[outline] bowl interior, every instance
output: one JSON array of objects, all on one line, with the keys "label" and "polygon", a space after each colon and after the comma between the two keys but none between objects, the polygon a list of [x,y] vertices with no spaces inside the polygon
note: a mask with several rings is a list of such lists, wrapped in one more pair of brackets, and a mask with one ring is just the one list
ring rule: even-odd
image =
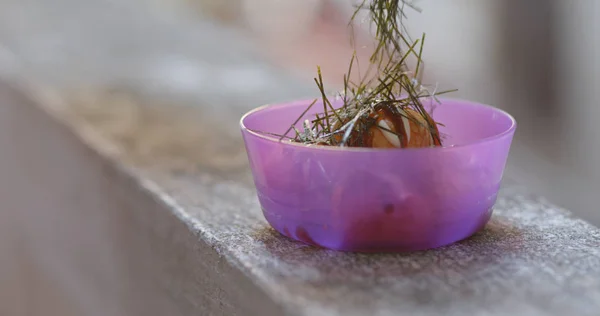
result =
[{"label": "bowl interior", "polygon": [[[503,111],[486,105],[460,100],[442,99],[440,104],[426,104],[435,121],[442,124],[439,128],[443,138],[443,147],[467,145],[508,133],[515,128],[516,124],[513,118]],[[311,100],[264,107],[251,112],[242,119],[242,126],[254,132],[278,135],[284,134],[290,128],[290,123],[296,121],[312,102]],[[316,114],[323,113],[323,103],[319,101],[296,123],[296,128],[302,130],[302,122],[307,119],[314,119]],[[291,137],[296,134],[290,130],[285,136]],[[269,138],[277,139],[277,136],[265,136]],[[338,103],[333,106],[338,107],[342,105]]]}]

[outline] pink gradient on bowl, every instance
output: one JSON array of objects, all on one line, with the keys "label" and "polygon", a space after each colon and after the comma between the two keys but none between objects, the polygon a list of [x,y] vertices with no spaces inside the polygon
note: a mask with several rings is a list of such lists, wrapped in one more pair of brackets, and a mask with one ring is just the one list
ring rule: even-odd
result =
[{"label": "pink gradient on bowl", "polygon": [[[421,250],[439,247],[465,239],[483,228],[490,218],[497,196],[516,125],[511,115],[493,107],[466,101],[442,99],[433,112],[434,119],[443,124],[439,131],[446,136],[442,148],[397,149],[348,148],[313,146],[289,143],[263,133],[283,134],[313,100],[309,100],[262,107],[248,113],[241,120],[242,131],[259,200],[265,217],[274,229],[291,238],[313,245],[336,250],[367,252],[388,252]],[[324,109],[318,101],[307,114],[308,119]]]}]

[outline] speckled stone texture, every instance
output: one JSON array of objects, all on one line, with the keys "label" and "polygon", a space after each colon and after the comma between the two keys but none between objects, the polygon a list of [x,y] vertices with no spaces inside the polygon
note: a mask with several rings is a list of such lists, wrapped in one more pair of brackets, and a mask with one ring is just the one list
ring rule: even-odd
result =
[{"label": "speckled stone texture", "polygon": [[600,231],[540,199],[524,194],[522,189],[509,187],[504,189],[493,219],[484,231],[473,237],[456,245],[436,250],[409,254],[386,254],[376,255],[340,253],[308,247],[282,237],[266,225],[259,210],[250,184],[243,174],[229,179],[207,175],[192,178],[184,176],[159,180],[166,192],[182,207],[178,211],[193,218],[194,228],[204,233],[205,238],[251,277],[275,299],[284,303],[290,310],[302,315],[462,315],[470,313],[492,315],[563,315],[571,313],[579,315],[596,315],[600,308]]},{"label": "speckled stone texture", "polygon": [[[204,314],[220,315],[455,315],[597,315],[600,310],[600,230],[539,198],[507,180],[490,224],[476,236],[452,246],[430,251],[401,254],[351,254],[318,249],[295,242],[281,236],[268,226],[261,213],[249,173],[244,163],[231,165],[230,171],[211,167],[209,156],[191,168],[169,168],[151,161],[128,160],[128,149],[107,139],[106,133],[61,112],[58,106],[49,103],[42,107],[63,120],[73,133],[69,133],[66,155],[89,156],[80,164],[100,165],[98,176],[110,179],[101,189],[106,198],[120,201],[118,220],[127,223],[119,236],[117,264],[127,264],[130,274],[124,274],[129,289],[145,294],[132,297],[133,301],[156,303],[155,298],[168,301],[161,305],[162,310],[178,315]],[[37,119],[53,126],[47,129],[66,130],[46,117]],[[131,307],[127,310],[133,314],[144,309]],[[139,133],[138,138],[149,137]]]}]

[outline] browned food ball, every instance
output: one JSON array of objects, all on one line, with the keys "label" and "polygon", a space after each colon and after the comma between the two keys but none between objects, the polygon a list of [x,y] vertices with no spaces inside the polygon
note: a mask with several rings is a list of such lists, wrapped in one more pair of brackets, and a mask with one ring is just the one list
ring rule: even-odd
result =
[{"label": "browned food ball", "polygon": [[[413,109],[404,109],[397,112],[393,112],[386,108],[381,108],[371,115],[375,120],[375,124],[369,128],[365,137],[367,147],[380,148],[413,148],[428,147],[440,145],[430,129],[425,118]],[[434,133],[438,133],[437,126],[433,123]]]}]

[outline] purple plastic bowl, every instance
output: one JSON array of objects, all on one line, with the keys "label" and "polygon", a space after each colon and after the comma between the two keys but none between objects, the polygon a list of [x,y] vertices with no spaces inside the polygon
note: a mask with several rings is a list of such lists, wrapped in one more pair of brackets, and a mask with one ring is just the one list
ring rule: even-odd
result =
[{"label": "purple plastic bowl", "polygon": [[[442,99],[433,112],[433,119],[445,125],[440,127],[444,147],[411,149],[345,148],[294,144],[264,133],[283,134],[313,100],[261,107],[246,114],[241,121],[242,131],[258,196],[264,215],[272,227],[284,235],[307,244],[343,251],[378,252],[423,250],[443,246],[465,239],[483,228],[490,218],[496,199],[516,125],[515,120],[505,112],[489,106],[465,101]],[[305,116],[310,118],[324,109],[318,102]]]}]

